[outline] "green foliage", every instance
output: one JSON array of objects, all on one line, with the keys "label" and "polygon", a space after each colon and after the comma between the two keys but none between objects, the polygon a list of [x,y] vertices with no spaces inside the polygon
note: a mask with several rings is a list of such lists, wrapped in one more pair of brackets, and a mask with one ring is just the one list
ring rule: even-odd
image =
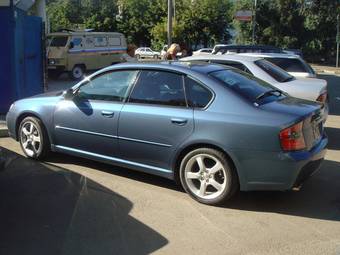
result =
[{"label": "green foliage", "polygon": [[[124,33],[130,43],[134,43],[139,46],[151,44],[155,49],[160,49],[167,42],[167,0],[49,0],[47,9],[52,31],[64,28],[72,29],[83,28],[93,28],[98,31],[118,31]],[[298,48],[303,50],[305,55],[318,57],[322,56],[332,58],[335,52],[336,16],[340,11],[340,4],[338,0],[258,0],[256,16],[256,43],[273,45],[285,48]],[[242,44],[252,44],[252,22],[242,22],[232,19],[237,10],[253,10],[253,0],[175,0],[175,16],[173,22],[173,41],[195,47],[200,45],[211,46],[217,43],[225,43],[230,41],[230,29],[234,29],[236,33],[235,42]]]}]

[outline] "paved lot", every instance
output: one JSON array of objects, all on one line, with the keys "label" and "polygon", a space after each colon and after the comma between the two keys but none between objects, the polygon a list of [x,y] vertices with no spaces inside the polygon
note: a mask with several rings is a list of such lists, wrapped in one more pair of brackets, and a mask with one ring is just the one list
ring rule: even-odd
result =
[{"label": "paved lot", "polygon": [[192,200],[172,182],[161,178],[124,169],[64,155],[56,154],[48,158],[46,162],[39,162],[24,158],[18,144],[8,138],[0,138],[0,156],[6,159],[4,168],[0,173],[0,254],[147,254],[151,253],[162,254],[327,254],[340,255],[340,77],[332,76],[322,76],[329,81],[329,89],[331,97],[331,113],[326,128],[330,139],[329,150],[321,170],[308,181],[299,192],[251,192],[238,194],[233,201],[222,207],[205,206]]}]

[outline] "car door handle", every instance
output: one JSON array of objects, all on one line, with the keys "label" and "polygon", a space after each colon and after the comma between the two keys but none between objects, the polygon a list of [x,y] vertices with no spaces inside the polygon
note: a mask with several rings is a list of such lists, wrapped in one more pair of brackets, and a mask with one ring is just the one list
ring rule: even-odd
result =
[{"label": "car door handle", "polygon": [[105,117],[112,118],[114,116],[114,112],[110,111],[102,111],[101,114]]},{"label": "car door handle", "polygon": [[180,125],[184,125],[189,121],[186,119],[176,118],[172,118],[171,121],[173,124]]}]

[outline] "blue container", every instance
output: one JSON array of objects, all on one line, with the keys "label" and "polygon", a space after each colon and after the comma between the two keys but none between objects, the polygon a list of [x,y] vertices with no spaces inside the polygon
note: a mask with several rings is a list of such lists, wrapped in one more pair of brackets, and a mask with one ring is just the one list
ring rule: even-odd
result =
[{"label": "blue container", "polygon": [[42,22],[41,18],[32,16],[27,16],[25,12],[17,8],[11,6],[9,7],[0,7],[0,34],[3,38],[0,42],[0,114],[6,113],[12,103],[16,100],[43,92],[43,66],[42,61],[43,57],[42,52]]}]

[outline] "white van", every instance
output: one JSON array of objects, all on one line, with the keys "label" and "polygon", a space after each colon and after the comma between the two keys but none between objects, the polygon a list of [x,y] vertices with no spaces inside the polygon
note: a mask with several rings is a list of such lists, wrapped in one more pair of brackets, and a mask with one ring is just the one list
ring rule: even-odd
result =
[{"label": "white van", "polygon": [[86,70],[95,70],[117,63],[124,61],[123,54],[125,54],[127,49],[126,39],[123,34],[115,32],[75,32],[64,32],[52,33],[48,35],[49,43],[47,51],[48,63],[48,70],[50,75],[57,76],[63,72],[68,72],[71,78],[76,79],[82,78]]}]

